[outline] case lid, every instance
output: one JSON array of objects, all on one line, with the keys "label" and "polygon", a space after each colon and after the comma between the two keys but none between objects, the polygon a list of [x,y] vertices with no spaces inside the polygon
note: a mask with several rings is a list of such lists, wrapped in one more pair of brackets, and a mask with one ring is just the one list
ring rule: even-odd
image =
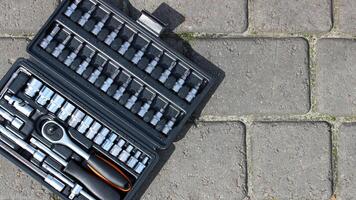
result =
[{"label": "case lid", "polygon": [[[93,106],[97,105],[104,114],[115,119],[120,119],[116,122],[128,128],[131,132],[133,138],[140,142],[153,148],[167,148],[183,130],[187,122],[195,111],[202,106],[216,83],[216,77],[196,65],[164,43],[158,36],[164,31],[164,24],[150,15],[147,11],[143,11],[142,15],[136,22],[104,0],[86,0],[78,1],[64,0],[49,19],[29,45],[27,51],[36,61],[49,70],[67,77],[69,83],[86,91],[90,97],[87,101],[90,101]],[[153,126],[150,120],[143,118],[132,112],[119,102],[96,86],[64,64],[63,58],[56,58],[53,54],[53,48],[59,47],[64,40],[60,34],[51,38],[52,52],[46,48],[42,48],[41,44],[51,33],[55,26],[59,26],[64,33],[72,36],[73,40],[63,47],[68,55],[76,49],[74,41],[87,47],[101,58],[108,61],[112,69],[105,72],[109,74],[118,71],[127,75],[137,82],[139,86],[143,86],[145,90],[149,91],[156,95],[155,100],[155,108],[150,109],[152,119],[164,107],[163,114],[157,126]],[[87,19],[95,28],[101,21],[107,37],[119,27],[123,27],[119,32],[117,37],[123,41],[121,45],[130,40],[130,33],[135,39],[132,46],[136,54],[144,46],[137,41],[148,41],[150,46],[147,55],[142,56],[148,60],[147,64],[163,53],[163,56],[157,65],[161,71],[157,74],[162,74],[174,64],[170,79],[172,79],[170,86],[159,81],[159,76],[154,77],[127,58],[126,54],[122,55],[106,44],[100,36],[92,33],[91,29],[78,23],[87,13],[91,15]],[[164,134],[163,130],[172,119],[174,125],[168,134]],[[183,82],[182,89],[175,92],[174,84],[179,84],[181,78]],[[86,58],[78,54],[75,59],[80,63]],[[74,11],[70,17],[66,16],[66,12],[71,9]],[[118,86],[123,83],[115,76],[113,82],[118,81]],[[187,95],[194,95],[193,99],[188,101]],[[96,61],[90,65],[98,67]],[[109,20],[105,21],[105,15],[109,16]],[[95,12],[90,12],[95,6]]]}]

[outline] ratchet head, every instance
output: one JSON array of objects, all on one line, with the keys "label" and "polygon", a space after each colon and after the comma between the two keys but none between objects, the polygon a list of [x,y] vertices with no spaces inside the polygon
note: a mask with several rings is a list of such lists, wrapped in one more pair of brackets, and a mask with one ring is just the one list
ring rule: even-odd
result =
[{"label": "ratchet head", "polygon": [[43,124],[41,132],[42,132],[43,137],[44,137],[49,141],[52,143],[56,144],[60,144],[64,143],[67,137],[68,137],[64,129],[61,125],[54,121],[48,121]]}]

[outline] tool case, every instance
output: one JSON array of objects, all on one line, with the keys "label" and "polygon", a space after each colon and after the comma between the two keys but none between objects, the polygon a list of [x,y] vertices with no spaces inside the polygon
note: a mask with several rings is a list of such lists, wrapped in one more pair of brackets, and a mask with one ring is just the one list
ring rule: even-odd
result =
[{"label": "tool case", "polygon": [[[164,30],[164,24],[144,10],[141,16],[135,21],[106,1],[102,0],[64,0],[31,42],[27,50],[32,57],[28,59],[19,59],[2,79],[1,84],[0,117],[0,151],[3,155],[62,198],[67,199],[137,199],[139,192],[144,186],[160,160],[159,152],[168,148],[185,129],[188,121],[205,104],[218,79],[204,68],[198,66],[165,44],[159,37]],[[105,171],[105,167],[111,167],[122,178],[124,183],[117,183],[112,179],[113,174]]]}]

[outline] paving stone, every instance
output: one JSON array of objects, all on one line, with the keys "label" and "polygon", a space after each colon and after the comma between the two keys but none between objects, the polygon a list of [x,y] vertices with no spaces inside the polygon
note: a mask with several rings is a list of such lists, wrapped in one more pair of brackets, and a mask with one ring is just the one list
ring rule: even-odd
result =
[{"label": "paving stone", "polygon": [[0,66],[0,77],[3,77],[8,70],[15,61],[20,57],[28,57],[28,55],[26,52],[27,41],[24,39],[0,39]]},{"label": "paving stone", "polygon": [[268,0],[270,1],[262,0],[254,0],[253,3],[254,22],[257,30],[269,32],[323,32],[328,31],[332,28],[331,13],[331,0]]},{"label": "paving stone", "polygon": [[44,200],[49,200],[52,193],[43,186],[42,186],[34,179],[30,177],[9,161],[4,158],[5,157],[0,156],[0,199],[3,200]]},{"label": "paving stone", "polygon": [[356,52],[356,43],[354,40],[340,39],[323,39],[318,42],[317,47],[317,63],[319,72],[317,74],[317,91],[318,101],[317,108],[319,112],[335,115],[352,115],[356,114],[356,92],[355,88],[356,80],[356,69],[354,65],[356,62],[356,57],[354,56]]},{"label": "paving stone", "polygon": [[251,143],[252,175],[251,180],[252,188],[252,192],[256,199],[310,199],[325,200],[330,198],[332,193],[330,188],[332,188],[330,178],[331,169],[330,156],[330,137],[329,126],[325,123],[310,123],[306,122],[292,123],[256,123],[251,126]]},{"label": "paving stone", "polygon": [[[180,24],[181,24],[176,31],[183,32],[207,32],[211,33],[222,32],[226,33],[235,32],[244,32],[247,27],[247,0],[193,0],[195,1],[187,0],[130,0],[134,7],[140,10],[145,9],[152,12],[158,8],[160,8],[153,14],[163,21],[170,25],[170,29],[174,28]],[[186,20],[182,23],[184,19]]]},{"label": "paving stone", "polygon": [[142,199],[146,200],[157,199],[202,199],[206,200],[213,199],[240,200],[245,197],[246,169],[244,137],[245,139],[245,133],[244,126],[239,123],[206,123],[196,128],[192,128],[182,140],[176,143],[176,147],[175,151],[146,192]]},{"label": "paving stone", "polygon": [[17,0],[15,1],[6,0],[1,1],[0,8],[1,9],[0,16],[0,34],[13,34],[32,33],[36,32],[52,13],[59,1],[55,0]]},{"label": "paving stone", "polygon": [[356,158],[355,154],[356,148],[356,123],[350,124],[344,124],[341,128],[341,132],[339,142],[339,150],[338,148],[339,154],[338,161],[339,171],[338,169],[339,175],[339,192],[338,197],[343,200],[350,200],[355,198],[356,194],[356,172],[355,168],[356,164]]},{"label": "paving stone", "polygon": [[356,29],[356,20],[355,22],[356,14],[356,1],[352,0],[340,0],[339,4],[340,9],[339,10],[339,27],[342,32],[355,33]]},{"label": "paving stone", "polygon": [[281,114],[304,113],[308,112],[309,108],[308,65],[308,43],[303,39],[265,39],[261,38],[255,39],[227,39],[197,40],[191,42],[193,49],[203,56],[192,53],[192,59],[201,66],[210,65],[204,60],[206,59],[224,71],[226,75],[225,79],[220,86],[206,107],[203,114],[212,115],[230,115],[253,114]]}]

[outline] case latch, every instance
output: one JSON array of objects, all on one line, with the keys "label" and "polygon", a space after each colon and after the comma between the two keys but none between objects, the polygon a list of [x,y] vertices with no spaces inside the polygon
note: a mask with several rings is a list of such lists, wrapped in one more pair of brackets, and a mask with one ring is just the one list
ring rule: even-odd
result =
[{"label": "case latch", "polygon": [[157,18],[155,17],[147,11],[146,10],[142,10],[142,13],[137,22],[138,23],[152,33],[158,37],[163,33],[166,27],[166,24],[165,24]]}]

